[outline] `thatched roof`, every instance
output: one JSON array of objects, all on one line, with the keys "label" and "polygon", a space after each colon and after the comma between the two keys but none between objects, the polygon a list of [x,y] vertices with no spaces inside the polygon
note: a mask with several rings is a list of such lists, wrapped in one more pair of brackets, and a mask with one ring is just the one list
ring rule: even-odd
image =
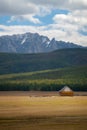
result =
[{"label": "thatched roof", "polygon": [[63,92],[61,91],[67,92],[71,92],[73,90],[67,86],[65,86],[58,92]]}]

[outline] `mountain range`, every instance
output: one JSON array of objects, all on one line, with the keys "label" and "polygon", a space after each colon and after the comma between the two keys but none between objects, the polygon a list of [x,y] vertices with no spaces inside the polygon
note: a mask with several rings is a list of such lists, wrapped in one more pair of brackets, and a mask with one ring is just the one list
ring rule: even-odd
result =
[{"label": "mountain range", "polygon": [[47,36],[43,36],[38,34],[39,33],[26,33],[24,34],[20,34],[9,36],[10,35],[0,36],[0,52],[4,52],[17,53],[34,53],[49,52],[59,49],[70,48],[81,48],[82,46],[72,43],[68,42],[60,41],[58,41],[54,38],[50,40]]}]

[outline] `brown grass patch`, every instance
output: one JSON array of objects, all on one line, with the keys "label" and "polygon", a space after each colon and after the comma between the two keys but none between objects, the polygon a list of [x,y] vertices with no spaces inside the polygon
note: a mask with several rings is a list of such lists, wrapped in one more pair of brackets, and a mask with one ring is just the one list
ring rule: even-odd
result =
[{"label": "brown grass patch", "polygon": [[16,95],[9,95],[9,93],[8,91],[8,95],[4,95],[0,96],[0,130],[8,130],[6,129],[13,130],[29,130],[59,130],[57,129],[66,130],[86,130],[87,128],[87,96],[76,96],[70,97],[52,96],[42,96]]}]

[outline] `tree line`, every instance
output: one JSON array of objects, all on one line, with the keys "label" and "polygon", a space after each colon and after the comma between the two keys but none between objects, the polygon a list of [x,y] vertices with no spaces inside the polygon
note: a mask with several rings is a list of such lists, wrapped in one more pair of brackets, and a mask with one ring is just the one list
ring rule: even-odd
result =
[{"label": "tree line", "polygon": [[87,79],[64,79],[50,80],[46,79],[48,80],[44,79],[46,80],[17,80],[13,81],[15,80],[9,81],[10,80],[4,81],[0,81],[0,91],[58,91],[63,87],[66,85],[70,87],[72,90],[77,91],[87,91]]}]

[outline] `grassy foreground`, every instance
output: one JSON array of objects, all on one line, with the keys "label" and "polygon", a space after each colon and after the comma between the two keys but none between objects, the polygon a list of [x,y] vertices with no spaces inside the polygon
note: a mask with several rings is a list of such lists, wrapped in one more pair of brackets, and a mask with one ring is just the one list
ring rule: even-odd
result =
[{"label": "grassy foreground", "polygon": [[87,96],[83,96],[65,97],[56,96],[42,97],[31,97],[27,95],[21,96],[7,95],[5,96],[4,94],[0,96],[0,130],[59,130],[57,129],[64,130],[86,130],[87,128]]}]

